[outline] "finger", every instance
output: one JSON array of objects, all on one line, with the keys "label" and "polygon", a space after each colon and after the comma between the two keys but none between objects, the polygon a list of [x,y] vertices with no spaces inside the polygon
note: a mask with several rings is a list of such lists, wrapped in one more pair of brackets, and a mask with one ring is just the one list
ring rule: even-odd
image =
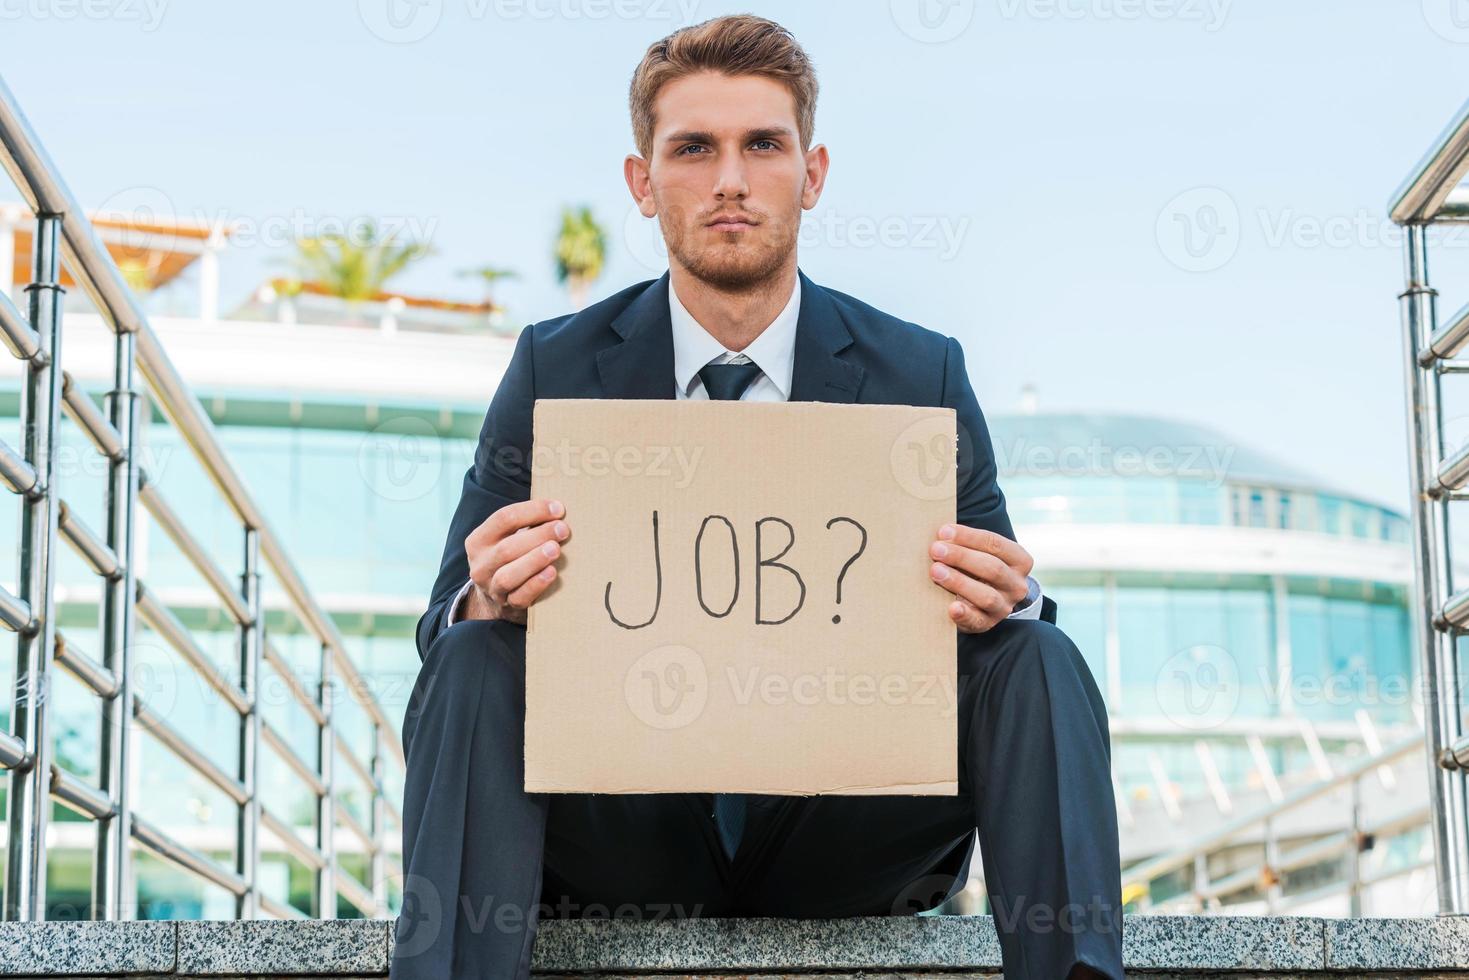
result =
[{"label": "finger", "polygon": [[981,611],[1001,615],[1008,614],[1014,603],[1009,601],[991,585],[978,581],[964,573],[941,563],[933,563],[930,567],[930,574],[934,581],[955,595]]},{"label": "finger", "polygon": [[507,596],[506,604],[513,608],[527,608],[538,599],[556,578],[557,570],[554,564],[548,564],[539,572],[534,575],[522,585]]},{"label": "finger", "polygon": [[505,602],[510,594],[523,585],[531,578],[560,556],[560,545],[554,541],[548,541],[511,562],[502,565],[491,575],[488,592],[493,600],[501,603]]},{"label": "finger", "polygon": [[492,570],[516,560],[549,541],[565,542],[569,535],[569,527],[564,521],[554,520],[535,526],[521,529],[496,543],[488,549],[487,560]]},{"label": "finger", "polygon": [[949,617],[961,631],[971,633],[983,632],[993,627],[998,620],[985,615],[963,600],[957,599],[948,606]]},{"label": "finger", "polygon": [[539,524],[565,516],[565,507],[560,501],[545,499],[532,499],[507,505],[495,511],[470,534],[469,538],[481,544],[488,544],[503,539],[521,528]]},{"label": "finger", "polygon": [[1021,570],[1023,574],[1029,574],[1033,566],[1033,560],[1029,553],[1015,541],[995,532],[960,524],[945,524],[939,528],[938,539],[945,542],[952,542],[964,547],[986,552],[995,556],[1008,565]]},{"label": "finger", "polygon": [[1011,600],[1012,605],[1024,598],[1029,589],[1025,577],[993,554],[964,547],[951,542],[935,541],[930,547],[931,557],[993,587]]}]

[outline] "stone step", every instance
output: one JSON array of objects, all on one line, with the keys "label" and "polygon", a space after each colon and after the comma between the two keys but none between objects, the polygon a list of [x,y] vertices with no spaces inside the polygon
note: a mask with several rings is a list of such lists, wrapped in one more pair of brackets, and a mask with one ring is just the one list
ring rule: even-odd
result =
[{"label": "stone step", "polygon": [[[857,976],[930,980],[997,977],[1001,959],[992,918],[982,916],[925,916],[818,920],[758,919],[578,920],[544,922],[538,937],[534,961],[538,976],[677,978],[798,975],[804,980]],[[0,976],[377,977],[386,975],[393,940],[388,919],[356,920],[0,923]],[[1469,977],[1469,917],[1330,919],[1307,917],[1127,916],[1124,931],[1124,957],[1129,974],[1156,978],[1297,978],[1312,977]]]}]

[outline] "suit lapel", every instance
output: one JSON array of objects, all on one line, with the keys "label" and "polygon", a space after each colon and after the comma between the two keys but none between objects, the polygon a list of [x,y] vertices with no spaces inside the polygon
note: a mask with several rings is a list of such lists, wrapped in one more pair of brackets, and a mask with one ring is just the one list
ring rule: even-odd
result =
[{"label": "suit lapel", "polygon": [[669,272],[665,273],[650,285],[611,322],[610,327],[622,338],[622,342],[599,351],[596,360],[605,398],[662,399],[675,397],[675,378],[671,320],[669,312]]},{"label": "suit lapel", "polygon": [[[622,338],[621,342],[598,352],[596,361],[605,397],[655,399],[675,397],[673,347],[669,303],[670,274],[666,271],[613,320],[609,326]],[[852,344],[852,338],[830,296],[798,269],[801,285],[801,302],[794,346],[790,401],[856,402],[864,373],[862,367],[836,356]]]},{"label": "suit lapel", "polygon": [[852,339],[834,303],[824,289],[813,283],[798,269],[801,285],[801,303],[796,334],[790,401],[856,402],[864,372],[860,366],[838,357],[838,353],[852,344]]}]

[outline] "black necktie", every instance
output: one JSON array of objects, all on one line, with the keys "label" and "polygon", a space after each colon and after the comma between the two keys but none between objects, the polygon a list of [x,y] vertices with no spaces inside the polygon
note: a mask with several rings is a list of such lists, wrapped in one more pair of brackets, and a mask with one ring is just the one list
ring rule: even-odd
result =
[{"label": "black necktie", "polygon": [[744,363],[717,364],[711,363],[699,370],[698,374],[711,400],[739,400],[746,389],[761,373],[760,367],[752,361]]},{"label": "black necktie", "polygon": [[[761,369],[753,362],[736,364],[707,364],[698,373],[711,400],[738,400],[751,383],[761,374]],[[738,848],[745,827],[746,801],[743,794],[721,793],[714,796],[714,818],[722,846],[731,861]]]}]

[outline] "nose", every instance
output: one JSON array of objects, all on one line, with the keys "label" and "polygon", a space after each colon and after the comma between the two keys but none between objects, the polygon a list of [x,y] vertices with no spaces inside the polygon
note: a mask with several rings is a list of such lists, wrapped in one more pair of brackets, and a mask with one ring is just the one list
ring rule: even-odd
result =
[{"label": "nose", "polygon": [[721,200],[741,200],[748,195],[748,188],[744,172],[743,162],[739,154],[724,154],[719,165],[713,190],[715,197]]}]

